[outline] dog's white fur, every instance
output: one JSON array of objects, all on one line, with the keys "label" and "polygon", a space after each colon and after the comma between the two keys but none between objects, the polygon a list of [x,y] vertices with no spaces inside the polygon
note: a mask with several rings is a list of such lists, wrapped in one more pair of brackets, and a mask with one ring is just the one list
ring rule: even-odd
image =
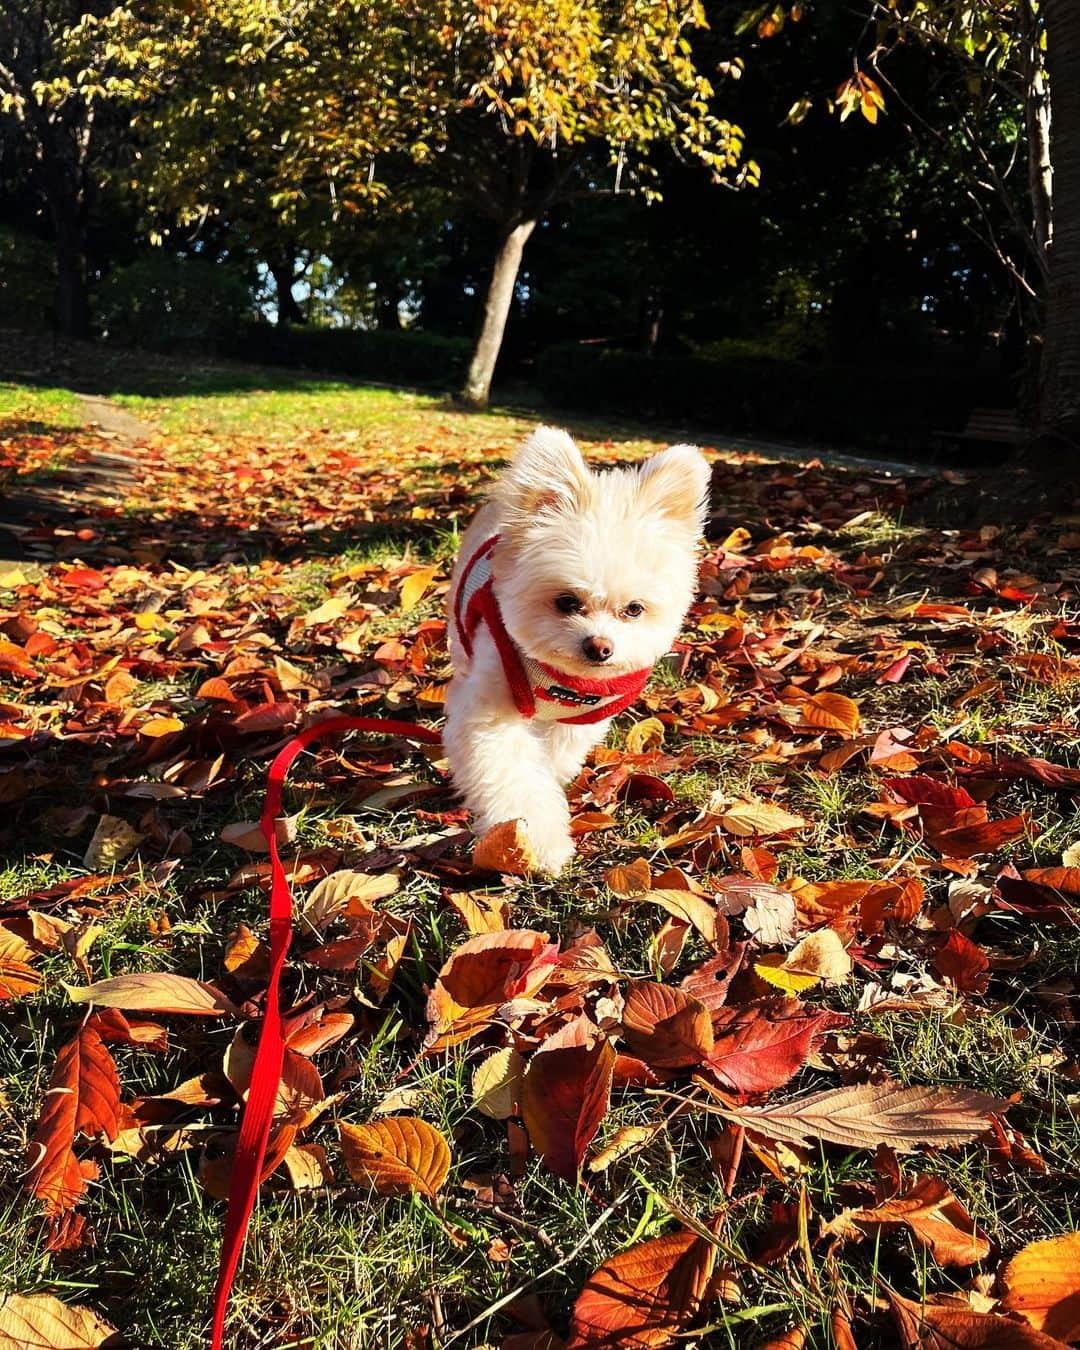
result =
[{"label": "dog's white fur", "polygon": [[[522,653],[575,676],[603,678],[650,667],[670,649],[696,590],[697,543],[704,523],[710,469],[698,449],[677,445],[636,466],[590,472],[570,436],[562,431],[541,426],[520,448],[463,538],[450,596],[454,596],[459,570],[487,538],[501,536],[491,561],[494,586],[508,633]],[[477,631],[471,661],[462,649],[451,620],[450,650],[455,673],[447,697],[444,743],[454,783],[472,814],[478,836],[505,820],[522,820],[542,870],[557,874],[574,853],[563,786],[577,775],[589,750],[605,736],[610,720],[577,726],[523,718],[515,707],[494,642],[484,625]],[[607,639],[614,653],[601,665],[587,659],[581,644],[589,636]],[[582,612],[568,615],[556,608],[555,599],[568,593],[581,598]],[[624,607],[635,601],[646,607],[639,617],[626,617]]]}]

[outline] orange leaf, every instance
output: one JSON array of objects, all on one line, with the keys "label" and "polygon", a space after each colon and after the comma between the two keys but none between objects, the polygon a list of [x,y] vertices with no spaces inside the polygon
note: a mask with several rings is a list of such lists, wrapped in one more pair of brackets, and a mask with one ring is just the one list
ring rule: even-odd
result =
[{"label": "orange leaf", "polygon": [[654,1067],[685,1067],[697,1064],[708,1057],[713,1048],[713,1033],[709,1013],[698,1000],[680,988],[648,981],[635,984],[627,995],[623,1015],[623,1032],[632,1052]]},{"label": "orange leaf", "polygon": [[971,1217],[943,1180],[932,1176],[921,1176],[900,1194],[873,1208],[844,1210],[822,1230],[825,1235],[860,1236],[863,1231],[877,1227],[906,1226],[917,1241],[941,1265],[968,1265],[986,1258],[990,1250],[990,1243],[977,1229]]},{"label": "orange leaf", "polygon": [[183,730],[184,724],[178,718],[171,716],[157,716],[149,719],[140,725],[138,729],[140,735],[157,738],[172,734]]},{"label": "orange leaf", "polygon": [[890,1300],[905,1350],[1067,1350],[1064,1343],[1029,1326],[998,1315],[977,1312],[951,1304],[925,1304],[921,1306],[891,1293]]},{"label": "orange leaf", "polygon": [[585,1153],[607,1111],[616,1053],[610,1042],[585,1016],[580,1016],[546,1039],[532,1057],[522,1080],[520,1109],[532,1143],[550,1171],[568,1181],[575,1182]]},{"label": "orange leaf", "polygon": [[605,884],[618,898],[629,898],[649,890],[651,886],[651,872],[648,862],[645,858],[639,858],[628,864],[612,866],[604,875]]},{"label": "orange leaf", "polygon": [[474,865],[480,869],[515,875],[526,875],[538,870],[538,861],[521,820],[511,820],[496,825],[475,845],[473,856]]},{"label": "orange leaf", "polygon": [[1036,1329],[1066,1342],[1080,1339],[1080,1231],[1030,1243],[1011,1259],[1001,1277],[1007,1291],[1000,1305],[1003,1311],[1017,1313]]},{"label": "orange leaf", "polygon": [[858,705],[846,696],[830,692],[809,694],[795,686],[789,686],[780,696],[784,702],[797,704],[803,721],[808,725],[817,729],[837,732],[850,739],[857,735],[860,727],[860,715]]},{"label": "orange leaf", "polygon": [[119,1083],[115,1063],[97,1031],[86,1026],[59,1051],[28,1153],[25,1184],[30,1193],[43,1201],[50,1216],[73,1207],[85,1192],[87,1175],[73,1151],[76,1133],[114,1138],[118,1129]]},{"label": "orange leaf", "polygon": [[610,1258],[588,1279],[575,1303],[567,1350],[641,1350],[669,1345],[695,1316],[712,1278],[716,1247],[690,1230],[681,1230],[636,1245]]},{"label": "orange leaf", "polygon": [[443,967],[429,997],[427,1008],[433,1042],[429,1049],[457,1043],[474,1035],[492,1018],[500,1005],[510,999],[534,994],[547,979],[557,955],[557,946],[550,944],[546,935],[529,930],[506,930],[476,935],[458,947]]},{"label": "orange leaf", "polygon": [[451,1164],[450,1148],[444,1136],[430,1124],[417,1117],[392,1117],[365,1125],[339,1124],[340,1136],[347,1169],[355,1181],[369,1180],[380,1194],[393,1195],[416,1191],[433,1199],[446,1180]]}]

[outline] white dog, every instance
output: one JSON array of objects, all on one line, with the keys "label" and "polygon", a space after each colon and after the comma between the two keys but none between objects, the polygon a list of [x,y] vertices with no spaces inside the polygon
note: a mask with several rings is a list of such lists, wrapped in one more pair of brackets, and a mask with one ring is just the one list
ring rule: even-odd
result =
[{"label": "white dog", "polygon": [[454,675],[448,694],[444,742],[454,782],[472,815],[479,836],[505,820],[522,820],[542,870],[557,874],[574,853],[563,786],[577,775],[590,748],[604,737],[612,716],[629,706],[643,689],[653,665],[671,646],[695,593],[698,544],[704,521],[710,469],[700,452],[690,446],[675,446],[636,466],[591,473],[567,433],[547,427],[536,430],[520,449],[464,536],[449,592],[449,633]]}]

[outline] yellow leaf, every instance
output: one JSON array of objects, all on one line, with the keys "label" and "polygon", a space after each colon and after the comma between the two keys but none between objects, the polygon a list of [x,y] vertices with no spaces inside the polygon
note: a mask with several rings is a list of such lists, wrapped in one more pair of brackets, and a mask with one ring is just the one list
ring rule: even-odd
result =
[{"label": "yellow leaf", "polygon": [[518,1051],[508,1047],[494,1052],[479,1064],[474,1072],[472,1082],[472,1094],[475,1107],[493,1119],[505,1119],[514,1114],[520,1095],[522,1077],[524,1070],[524,1060]]},{"label": "yellow leaf", "polygon": [[87,1307],[67,1304],[48,1294],[21,1295],[12,1292],[0,1304],[0,1350],[96,1350],[116,1334],[116,1329]]},{"label": "yellow leaf", "polygon": [[657,749],[663,744],[665,729],[664,725],[657,717],[649,717],[631,727],[626,736],[626,748],[629,754],[641,754],[647,751]]},{"label": "yellow leaf", "polygon": [[418,604],[437,575],[439,570],[438,566],[430,566],[416,570],[407,577],[402,584],[400,592],[400,607],[403,612],[408,612]]}]

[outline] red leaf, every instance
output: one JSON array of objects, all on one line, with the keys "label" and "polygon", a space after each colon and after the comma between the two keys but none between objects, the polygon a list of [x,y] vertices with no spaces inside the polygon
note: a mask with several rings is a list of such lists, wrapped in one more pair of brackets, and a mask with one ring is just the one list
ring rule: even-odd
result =
[{"label": "red leaf", "polygon": [[788,1082],[801,1067],[810,1053],[816,1038],[848,1020],[843,1015],[829,1012],[810,1012],[795,999],[779,998],[744,1006],[719,1009],[715,1016],[715,1046],[705,1066],[723,1083],[742,1093],[767,1092]]},{"label": "red leaf", "polygon": [[952,787],[936,779],[923,775],[909,777],[885,779],[883,785],[891,791],[901,800],[913,805],[931,805],[954,811],[976,805],[974,799],[962,787]]},{"label": "red leaf", "polygon": [[520,1109],[532,1143],[550,1171],[568,1181],[575,1182],[585,1153],[607,1111],[616,1054],[609,1040],[582,1015],[552,1034],[531,1057],[522,1082]]},{"label": "red leaf", "polygon": [[938,951],[934,960],[934,968],[941,976],[950,980],[960,991],[979,994],[985,992],[988,982],[989,959],[980,947],[962,934],[959,930],[954,929],[949,934],[946,943]]}]

